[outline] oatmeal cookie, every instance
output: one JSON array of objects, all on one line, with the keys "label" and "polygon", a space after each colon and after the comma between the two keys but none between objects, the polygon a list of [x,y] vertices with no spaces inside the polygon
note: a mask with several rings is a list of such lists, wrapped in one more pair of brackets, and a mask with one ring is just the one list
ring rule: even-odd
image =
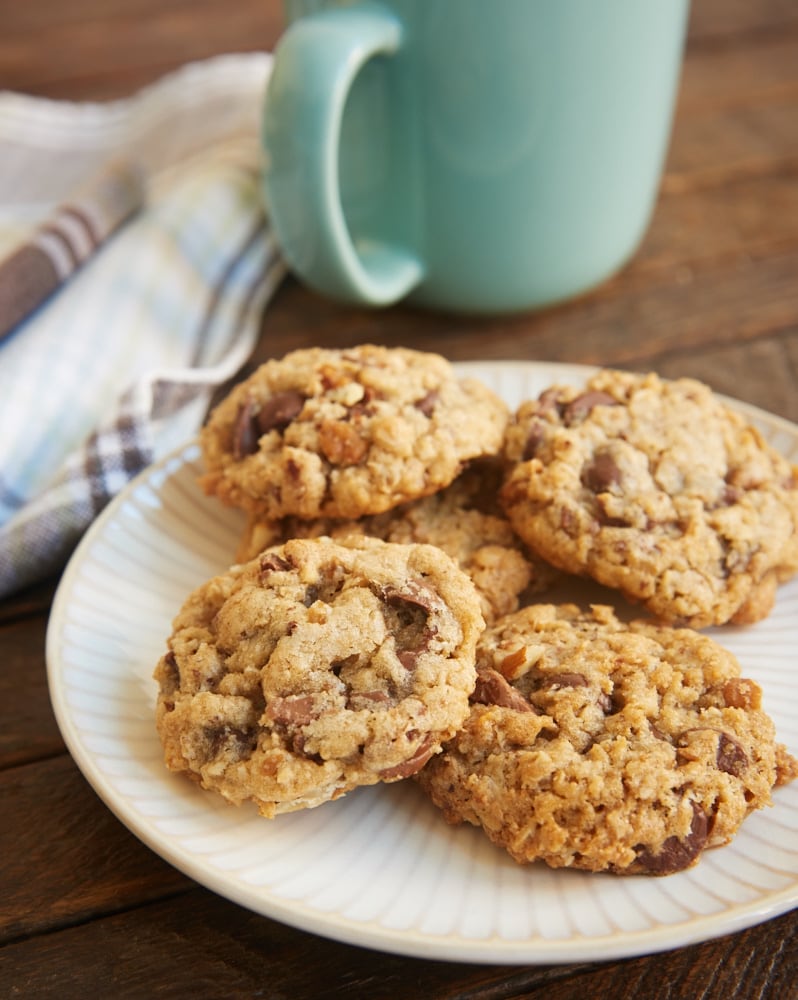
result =
[{"label": "oatmeal cookie", "polygon": [[498,493],[503,469],[496,460],[483,459],[474,462],[448,487],[438,493],[400,506],[390,511],[353,520],[284,518],[278,521],[265,521],[254,514],[249,516],[236,556],[241,561],[251,559],[268,546],[299,537],[370,535],[394,543],[419,543],[436,545],[454,559],[475,585],[480,596],[484,618],[488,622],[515,610],[531,595],[543,593],[557,577],[557,570],[531,556],[512,529],[498,503]]},{"label": "oatmeal cookie", "polygon": [[478,676],[470,716],[461,730],[416,778],[452,823],[464,821],[479,826],[520,864],[541,860],[549,865],[618,873],[669,874],[693,865],[705,848],[728,843],[748,813],[770,803],[772,786],[795,777],[795,760],[775,740],[773,723],[761,708],[761,691],[755,682],[741,677],[737,660],[704,633],[643,622],[621,623],[610,608],[596,605],[587,613],[572,605],[541,604],[526,607],[486,630],[477,647]]},{"label": "oatmeal cookie", "polygon": [[512,465],[501,496],[512,526],[534,551],[563,570],[588,576],[638,602],[664,622],[701,628],[712,624],[756,622],[770,613],[777,586],[798,571],[798,473],[742,416],[722,403],[705,385],[690,379],[662,380],[654,374],[642,375],[606,370],[591,377],[585,388],[553,387],[520,407],[507,433],[506,454]]},{"label": "oatmeal cookie", "polygon": [[316,349],[299,350],[263,365],[216,407],[199,436],[206,470],[202,487],[227,503],[269,519],[287,516],[354,518],[387,510],[403,502],[436,492],[454,479],[468,459],[499,452],[508,417],[506,405],[476,379],[457,379],[449,362],[439,355],[404,349],[364,345],[346,350]]},{"label": "oatmeal cookie", "polygon": [[159,687],[156,721],[169,769],[185,773],[235,804],[252,799],[265,817],[337,799],[355,786],[399,780],[418,770],[451,737],[469,712],[468,699],[475,682],[475,644],[484,625],[474,587],[448,556],[432,546],[391,544],[369,538],[334,541],[324,538],[290,541],[203,584],[188,599],[175,620],[167,650],[154,671]]}]

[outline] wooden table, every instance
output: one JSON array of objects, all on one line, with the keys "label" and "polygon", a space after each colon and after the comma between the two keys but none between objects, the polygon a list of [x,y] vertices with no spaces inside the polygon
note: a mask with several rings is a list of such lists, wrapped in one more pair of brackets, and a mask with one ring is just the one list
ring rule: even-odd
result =
[{"label": "wooden table", "polygon": [[[55,580],[0,605],[0,858],[0,995],[7,997],[243,997],[494,998],[529,997],[762,998],[793,1000],[798,996],[798,917],[794,911],[737,934],[656,956],[578,966],[494,967],[406,959],[334,943],[259,917],[197,886],[146,849],[100,802],[64,749],[49,703],[45,677],[44,637]],[[656,216],[634,263],[602,288],[568,304],[532,315],[482,320],[419,313],[403,308],[373,313],[329,303],[288,279],[269,306],[256,362],[302,345],[344,346],[368,340],[440,351],[452,359],[513,358],[606,364],[702,378],[716,388],[798,421],[798,6],[793,0],[695,0],[673,139]],[[125,95],[184,61],[220,52],[272,47],[283,26],[277,0],[36,0],[35,4],[0,0],[0,86],[58,98],[103,99]]]}]

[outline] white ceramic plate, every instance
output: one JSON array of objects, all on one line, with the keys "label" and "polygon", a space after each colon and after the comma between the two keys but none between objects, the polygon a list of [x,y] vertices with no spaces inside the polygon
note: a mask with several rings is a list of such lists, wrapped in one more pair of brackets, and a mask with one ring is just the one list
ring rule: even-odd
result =
[{"label": "white ceramic plate", "polygon": [[[150,675],[165,646],[172,618],[192,588],[228,565],[242,525],[238,514],[203,496],[196,484],[199,452],[193,444],[143,473],[99,518],[76,551],[56,595],[46,641],[51,700],[65,741],[82,772],[114,813],[155,852],[204,886],[259,913],[303,929],[346,942],[412,956],[472,962],[549,963],[618,958],[673,948],[741,929],[792,909],[798,902],[798,782],[775,791],[775,805],[748,818],[732,844],[706,853],[694,869],[664,878],[624,877],[518,866],[473,827],[450,828],[412,782],[361,789],[336,802],[267,821],[249,807],[235,808],[165,769],[154,725],[155,687]],[[720,639],[740,657],[745,674],[758,680],[782,741],[798,753],[798,580],[782,587],[775,609],[766,621],[749,628],[715,630]],[[513,406],[557,380],[581,384],[588,368],[536,363],[487,363],[457,366],[482,378]],[[798,463],[798,426],[736,403],[776,447]]]}]

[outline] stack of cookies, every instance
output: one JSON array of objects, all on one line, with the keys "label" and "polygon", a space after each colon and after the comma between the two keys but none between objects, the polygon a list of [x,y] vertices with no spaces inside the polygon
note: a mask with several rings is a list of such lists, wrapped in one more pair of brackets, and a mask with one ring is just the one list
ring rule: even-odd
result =
[{"label": "stack of cookies", "polygon": [[[728,842],[748,813],[770,803],[772,788],[798,776],[798,764],[777,740],[757,683],[742,677],[736,658],[698,628],[753,623],[770,613],[777,586],[798,571],[798,473],[750,426],[698,382],[602,370],[580,389],[554,385],[513,413],[478,380],[460,378],[439,355],[367,345],[346,350],[302,349],[261,367],[214,410],[201,434],[205,491],[247,512],[235,564],[188,596],[155,673],[158,684],[157,724],[167,764],[236,803],[252,800],[265,817],[325,803],[358,786],[415,778],[450,823],[473,822],[521,864],[541,860],[554,867],[663,875],[694,864],[704,848]],[[554,596],[585,577],[607,588],[608,600],[583,606]],[[649,613],[645,620],[628,620],[635,604]]]}]

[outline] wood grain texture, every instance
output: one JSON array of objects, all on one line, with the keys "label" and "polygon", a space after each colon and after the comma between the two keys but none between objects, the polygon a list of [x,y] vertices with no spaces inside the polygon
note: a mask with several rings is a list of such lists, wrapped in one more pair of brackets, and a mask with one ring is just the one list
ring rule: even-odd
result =
[{"label": "wood grain texture", "polygon": [[[310,1000],[323,996],[386,998],[601,998],[798,1000],[798,915],[794,912],[739,933],[660,955],[598,964],[523,968],[420,961],[341,945],[268,920],[201,889],[151,852],[114,818],[66,754],[47,696],[43,643],[55,579],[0,604],[0,997],[259,997]],[[369,341],[440,351],[453,359],[534,359],[652,368],[667,376],[693,375],[717,389],[798,421],[798,5],[792,0],[694,0],[682,82],[660,196],[646,236],[634,259],[614,278],[581,298],[529,315],[485,318],[423,312],[404,306],[376,312],[335,304],[287,279],[264,315],[261,339],[248,367],[299,346],[343,346]],[[284,25],[279,0],[74,0],[0,1],[0,86],[57,98],[103,100],[124,96],[187,61],[216,53],[272,48]]]},{"label": "wood grain texture", "polygon": [[745,997],[763,1000],[795,1000],[793,975],[798,952],[795,939],[780,943],[791,922],[787,916],[736,935],[656,956],[602,964],[527,967],[468,965],[403,958],[332,942],[283,926],[197,889],[187,894],[95,920],[86,925],[12,944],[1,952],[14,969],[19,996],[48,996],[48,972],[58,965],[65,950],[70,956],[70,986],[74,996],[108,995],[120,1000],[145,996],[246,998],[347,997],[357,1000],[416,1000],[423,998],[491,998],[540,997],[549,1000],[568,1000],[575,997],[644,997],[648,1000],[706,997]]}]

